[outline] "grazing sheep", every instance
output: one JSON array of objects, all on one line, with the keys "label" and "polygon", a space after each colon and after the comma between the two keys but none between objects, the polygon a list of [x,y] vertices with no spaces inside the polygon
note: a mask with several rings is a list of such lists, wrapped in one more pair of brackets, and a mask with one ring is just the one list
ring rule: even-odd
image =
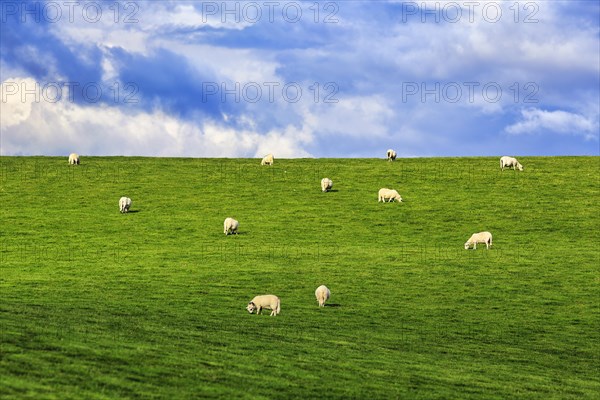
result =
[{"label": "grazing sheep", "polygon": [[226,218],[224,222],[224,232],[227,236],[229,233],[233,234],[237,234],[239,223],[238,221],[232,218]]},{"label": "grazing sheep", "polygon": [[277,316],[280,312],[280,300],[277,296],[273,295],[261,295],[253,298],[248,304],[246,308],[251,315],[255,310],[257,315],[261,313],[262,308],[271,309],[272,311],[270,316]]},{"label": "grazing sheep", "polygon": [[491,233],[486,231],[487,232],[474,233],[464,245],[465,250],[466,249],[470,249],[469,248],[472,244],[475,251],[477,243],[485,243],[488,250],[491,245],[492,247],[492,235]]},{"label": "grazing sheep", "polygon": [[273,155],[271,154],[269,154],[262,158],[261,165],[273,165],[274,159]]},{"label": "grazing sheep", "polygon": [[382,202],[385,202],[387,198],[389,202],[393,202],[397,199],[399,203],[403,201],[399,193],[395,190],[387,189],[388,188],[383,188],[379,190],[378,195],[378,202],[384,201]]},{"label": "grazing sheep", "polygon": [[333,184],[331,179],[327,178],[323,178],[321,181],[321,184],[322,192],[326,192],[330,190],[331,190]]},{"label": "grazing sheep", "polygon": [[121,213],[127,213],[132,203],[132,201],[130,198],[126,197],[121,197],[119,201],[119,208]]},{"label": "grazing sheep", "polygon": [[69,156],[68,161],[69,165],[79,165],[80,163],[80,158],[78,154],[76,153],[71,153]]},{"label": "grazing sheep", "polygon": [[387,152],[387,160],[390,161],[394,161],[396,158],[396,152],[392,149],[388,149]]},{"label": "grazing sheep", "polygon": [[315,295],[320,307],[324,307],[325,302],[329,299],[330,295],[330,291],[325,285],[321,285],[316,289],[315,294]]},{"label": "grazing sheep", "polygon": [[500,165],[502,172],[506,166],[508,168],[512,167],[513,169],[514,170],[519,169],[519,171],[523,171],[523,167],[518,161],[515,157],[504,156],[500,158]]}]

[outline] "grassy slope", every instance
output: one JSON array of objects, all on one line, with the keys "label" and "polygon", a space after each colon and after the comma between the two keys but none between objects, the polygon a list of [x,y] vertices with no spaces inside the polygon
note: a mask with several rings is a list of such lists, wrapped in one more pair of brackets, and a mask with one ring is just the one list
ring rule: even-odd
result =
[{"label": "grassy slope", "polygon": [[[370,159],[277,160],[274,167],[260,167],[257,160],[169,159],[83,157],[80,167],[67,167],[65,158],[1,158],[0,298],[0,394],[13,398],[197,398],[206,396],[228,398],[366,398],[509,398],[516,397],[593,398],[599,392],[599,223],[598,210],[599,158],[523,158],[524,173],[500,172],[496,158],[378,160]],[[250,315],[243,308],[252,296],[269,292],[281,296],[282,310],[278,318]],[[462,245],[472,232],[488,230],[494,234],[493,250],[464,251]],[[397,188],[406,202],[400,205],[376,203],[379,187]],[[318,309],[313,290],[324,282],[332,291],[329,308]],[[240,220],[240,235],[224,237],[221,224],[228,215]],[[117,203],[122,194],[133,198],[132,214],[120,215]],[[321,194],[318,181],[326,175],[334,181],[334,192]]]}]

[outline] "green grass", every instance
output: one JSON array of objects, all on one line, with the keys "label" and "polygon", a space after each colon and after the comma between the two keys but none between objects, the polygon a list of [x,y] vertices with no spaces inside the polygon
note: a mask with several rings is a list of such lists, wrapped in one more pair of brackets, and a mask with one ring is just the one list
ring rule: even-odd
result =
[{"label": "green grass", "polygon": [[[393,163],[374,159],[316,159],[276,160],[274,167],[261,167],[256,159],[179,159],[82,157],[82,166],[68,166],[65,157],[1,157],[0,214],[0,397],[8,399],[209,398],[447,399],[456,398],[597,398],[600,391],[599,157],[521,157],[525,172],[500,171],[498,158],[400,159]],[[282,299],[279,317],[249,315],[244,308],[253,295],[273,293]],[[473,232],[489,230],[495,235],[492,249],[463,250],[463,244]],[[377,203],[379,187],[397,188],[406,202],[400,204]],[[328,307],[318,309],[313,290],[325,283],[333,292]],[[230,215],[240,221],[240,235],[223,235],[223,220]],[[117,200],[125,194],[133,199],[132,213],[120,215]],[[333,193],[320,193],[320,179],[326,176],[334,180]]]}]

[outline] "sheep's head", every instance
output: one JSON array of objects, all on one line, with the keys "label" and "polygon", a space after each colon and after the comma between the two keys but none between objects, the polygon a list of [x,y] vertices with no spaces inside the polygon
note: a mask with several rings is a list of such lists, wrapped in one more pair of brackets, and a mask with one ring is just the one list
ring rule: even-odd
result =
[{"label": "sheep's head", "polygon": [[469,249],[470,245],[470,243],[468,240],[466,243],[465,241],[464,247],[465,249]]},{"label": "sheep's head", "polygon": [[253,302],[249,302],[246,308],[251,315],[256,309],[256,307],[254,303]]},{"label": "sheep's head", "polygon": [[517,168],[520,170],[518,171],[523,171],[524,168],[523,167],[519,162],[517,165]]}]

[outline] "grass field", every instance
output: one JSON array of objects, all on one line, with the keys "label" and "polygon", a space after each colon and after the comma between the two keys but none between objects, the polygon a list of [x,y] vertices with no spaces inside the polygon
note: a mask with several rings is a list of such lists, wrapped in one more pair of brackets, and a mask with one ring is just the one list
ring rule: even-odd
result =
[{"label": "grass field", "polygon": [[[274,167],[260,167],[258,159],[183,159],[82,157],[82,166],[68,166],[66,157],[1,157],[1,205],[0,240],[0,397],[4,399],[117,399],[132,398],[317,399],[600,398],[600,230],[599,209],[600,157],[520,157],[525,172],[500,171],[498,158],[399,159],[391,164],[382,159],[310,159],[276,160]],[[273,293],[281,297],[281,315],[249,315],[244,307],[254,295]],[[492,231],[495,243],[491,249],[463,250],[463,244],[473,232]],[[379,187],[397,188],[404,200],[404,204],[376,202]],[[326,308],[318,308],[313,290],[325,283],[333,292]],[[240,221],[240,235],[224,236],[223,220],[230,215]],[[132,197],[132,212],[122,215],[117,211],[120,196]],[[321,193],[319,180],[326,176],[334,180],[333,192]]]}]

